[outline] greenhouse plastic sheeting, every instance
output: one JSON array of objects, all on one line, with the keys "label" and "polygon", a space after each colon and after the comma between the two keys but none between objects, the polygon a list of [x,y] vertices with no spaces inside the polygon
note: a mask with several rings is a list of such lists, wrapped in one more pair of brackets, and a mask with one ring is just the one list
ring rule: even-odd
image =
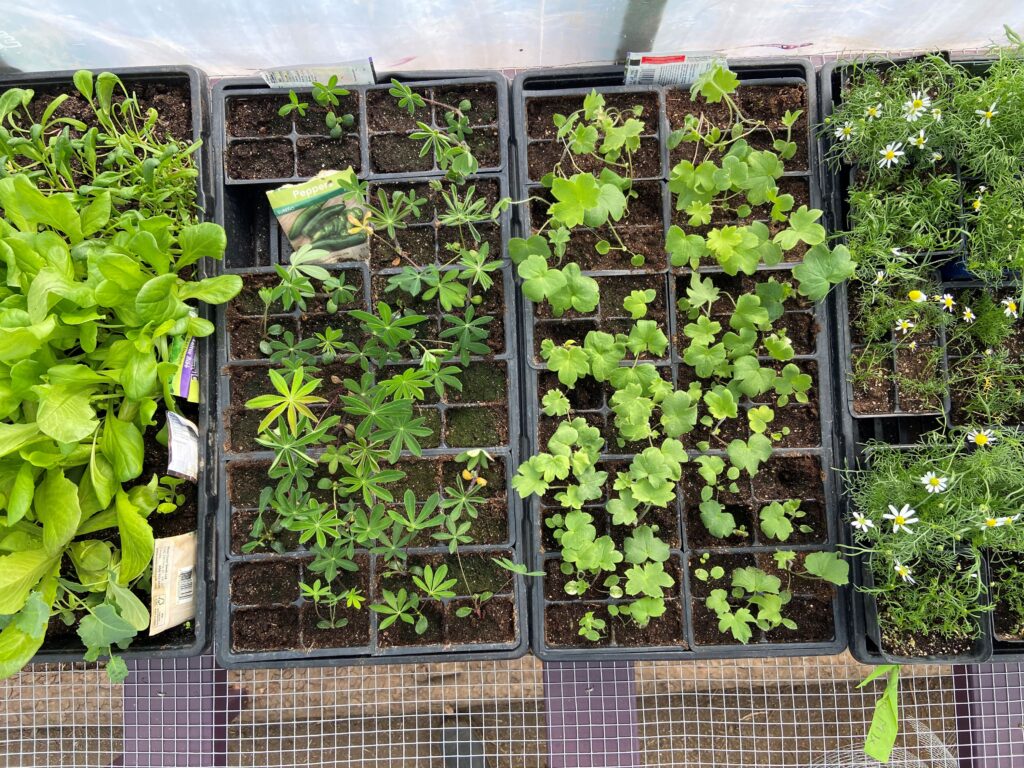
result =
[{"label": "greenhouse plastic sheeting", "polygon": [[284,64],[330,64],[371,55],[379,71],[472,68],[517,68],[620,61],[629,50],[716,50],[745,57],[778,55],[783,51],[805,55],[877,50],[958,49],[983,47],[1002,37],[1002,23],[1024,30],[1024,4],[1017,0],[877,0],[843,4],[832,0],[731,0],[597,0],[308,0],[300,4],[271,0],[176,0],[172,2],[125,2],[121,0],[46,0],[37,4],[6,4],[0,24],[0,61],[6,69],[28,71],[192,63],[215,75],[241,74]]}]

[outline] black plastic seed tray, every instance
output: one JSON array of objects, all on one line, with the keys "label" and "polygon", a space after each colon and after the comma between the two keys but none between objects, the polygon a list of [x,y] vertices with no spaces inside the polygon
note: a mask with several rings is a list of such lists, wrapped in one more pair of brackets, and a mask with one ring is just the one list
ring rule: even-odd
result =
[{"label": "black plastic seed tray", "polygon": [[[501,173],[507,169],[509,152],[508,125],[508,83],[501,73],[485,71],[380,74],[377,85],[344,85],[351,95],[341,97],[336,114],[352,114],[355,124],[339,139],[329,138],[324,120],[325,110],[312,101],[310,89],[296,89],[301,99],[309,105],[306,115],[277,116],[276,109],[287,102],[287,90],[268,87],[261,78],[224,78],[213,89],[213,135],[217,137],[214,162],[225,183],[233,186],[292,183],[310,178],[322,169],[340,170],[351,165],[362,179],[399,178],[409,175],[443,176],[431,153],[419,154],[420,143],[408,139],[419,121],[436,128],[445,128],[444,109],[429,103],[412,117],[398,109],[394,98],[388,92],[392,75],[428,98],[457,106],[462,97],[473,102],[469,114],[472,133],[466,138],[479,162],[479,173]],[[240,160],[258,156],[266,163],[259,174],[251,175],[233,166]],[[404,167],[390,166],[392,153],[401,154]]]},{"label": "black plastic seed tray", "polygon": [[[196,615],[189,627],[177,627],[151,638],[143,631],[126,651],[117,651],[125,660],[172,657],[188,657],[198,655],[206,649],[212,636],[207,631],[212,599],[208,586],[211,576],[212,525],[209,511],[214,505],[211,482],[213,473],[207,471],[213,462],[210,446],[200,441],[200,479],[197,487],[197,566],[195,572]],[[199,181],[197,185],[197,205],[204,219],[213,219],[209,192],[209,149],[206,120],[208,112],[208,85],[205,73],[194,67],[173,65],[129,68],[93,68],[94,75],[108,70],[120,77],[129,90],[163,86],[175,86],[187,89],[191,106],[192,140],[203,140],[204,144],[194,155]],[[0,75],[0,91],[15,87],[28,88],[37,91],[36,99],[46,99],[61,93],[77,93],[72,82],[74,70],[50,72],[23,73]],[[209,434],[208,411],[203,405],[214,400],[207,369],[213,354],[211,339],[199,339],[198,352],[202,367],[198,426],[201,434]],[[75,635],[64,642],[46,642],[32,661],[41,663],[81,661],[85,650]],[[207,318],[208,308],[200,309],[200,315]],[[200,263],[200,271],[209,270],[209,265]]]},{"label": "black plastic seed tray", "polygon": [[[266,203],[265,192],[278,183],[234,185],[226,181],[224,218],[232,246],[226,269],[254,282],[237,307],[221,307],[218,322],[219,419],[216,427],[222,503],[218,513],[219,553],[217,652],[224,666],[280,666],[388,663],[513,658],[526,652],[528,640],[525,584],[522,577],[512,577],[490,602],[497,612],[482,619],[511,626],[508,642],[460,642],[432,635],[436,625],[455,632],[449,620],[460,600],[454,598],[432,606],[431,627],[420,645],[392,646],[378,629],[378,615],[365,609],[359,613],[358,637],[334,645],[308,625],[314,609],[297,595],[299,577],[311,582],[317,575],[306,576],[304,565],[310,558],[305,548],[292,541],[286,553],[241,553],[255,512],[253,498],[240,492],[246,473],[251,471],[257,490],[267,484],[266,468],[272,456],[253,441],[260,416],[243,408],[244,400],[268,389],[267,365],[258,351],[239,343],[248,326],[262,324],[261,311],[252,300],[261,275],[273,276],[274,265],[286,264],[291,249]],[[463,561],[501,556],[523,562],[522,508],[510,485],[518,461],[519,385],[514,285],[507,261],[498,282],[478,309],[494,316],[499,345],[492,356],[474,359],[471,368],[501,377],[495,391],[477,394],[481,407],[463,407],[457,396],[449,402],[425,402],[421,415],[428,414],[441,435],[436,447],[425,446],[422,463],[403,456],[409,467],[430,465],[430,459],[450,459],[468,447],[485,447],[495,458],[498,469],[491,473],[490,486],[502,489],[495,496],[502,528],[484,543],[459,547]],[[232,631],[235,621],[245,622],[250,608],[232,598],[232,577],[247,568],[284,568],[293,590],[282,596],[273,613],[293,634],[293,648],[235,646]],[[378,261],[372,250],[369,262],[346,262],[328,268],[344,272],[349,282],[360,286],[354,308],[369,310],[378,297],[391,301],[394,294],[383,295],[383,281],[401,269]],[[494,444],[460,444],[455,430],[500,411],[501,421],[493,425],[502,438]],[[311,302],[309,314],[297,311],[275,314],[272,320],[299,333],[320,330],[322,299]],[[360,587],[370,602],[377,600],[380,588],[398,588],[377,584],[378,556],[358,551]],[[497,225],[481,228],[494,253],[506,254],[511,215],[506,211]],[[467,182],[495,198],[509,194],[504,175],[482,175]],[[359,370],[338,362],[324,367],[320,375],[329,389],[346,377],[358,378]],[[424,545],[409,550],[410,557],[443,560],[453,572],[458,566],[445,547]],[[370,181],[370,191],[424,185],[429,176]],[[420,498],[451,483],[449,460],[432,471],[431,488],[421,486]],[[410,227],[433,239],[435,249],[440,247],[441,237],[432,214]],[[359,331],[342,309],[328,323],[351,334]],[[261,613],[267,614],[268,603],[260,603]]]},{"label": "black plastic seed tray", "polygon": [[[854,411],[850,373],[852,344],[847,310],[848,290],[845,284],[836,289],[836,326],[841,329],[836,338],[834,367],[844,375],[835,377],[835,401],[845,403],[838,411],[841,423],[836,435],[841,443],[839,454],[845,467],[855,467],[865,443],[873,439],[896,444],[911,444],[927,432],[942,427],[951,413],[949,392],[945,395],[942,409],[925,414],[897,410],[889,413],[859,414]],[[888,657],[881,652],[877,638],[878,624],[872,621],[870,598],[852,587],[848,592],[850,652],[861,662],[875,664],[888,663]],[[848,168],[839,173],[822,162],[819,167],[822,187],[827,193],[826,213],[829,231],[842,230],[846,225],[848,210],[846,196],[852,171]],[[820,113],[823,119],[831,114],[844,80],[844,66],[850,62],[829,62],[824,65],[819,74]],[[992,638],[990,620],[985,617],[988,650],[979,646],[973,656],[964,658],[957,663],[976,661],[983,655],[1002,661],[1024,660],[1024,649],[1020,644]],[[943,290],[953,292],[979,286],[975,280],[955,269],[946,269],[941,272]],[[954,267],[966,257],[969,240],[964,236],[957,252],[939,251],[922,257],[934,256]],[[851,577],[853,585],[864,584],[864,566],[856,557],[852,562]],[[938,341],[944,352],[941,363],[945,376],[950,364],[943,334]],[[819,156],[824,157],[830,137],[826,131],[819,136]],[[985,60],[971,59],[957,62],[969,67],[984,68],[989,63]],[[850,518],[849,500],[843,497],[843,521]],[[844,524],[841,528],[844,543],[850,544],[849,530]],[[907,659],[900,663],[930,663],[927,659]],[[886,66],[885,59],[878,58],[880,65]]]},{"label": "black plastic seed tray", "polygon": [[[790,549],[802,552],[830,549],[836,545],[838,496],[833,474],[833,415],[829,345],[829,314],[824,307],[794,303],[785,321],[793,336],[803,336],[803,345],[793,362],[815,374],[817,399],[807,411],[812,444],[778,448],[764,473],[810,472],[821,491],[814,494],[819,522],[816,538],[796,544],[755,541],[742,544],[707,540],[688,526],[691,517],[703,528],[683,492],[658,521],[673,547],[669,568],[678,578],[666,617],[650,622],[670,621],[670,639],[632,626],[611,630],[609,645],[556,645],[549,642],[549,622],[574,624],[585,609],[600,612],[613,600],[573,600],[555,583],[559,576],[557,547],[543,523],[546,502],[532,498],[527,505],[531,568],[550,574],[531,583],[532,649],[544,660],[641,659],[682,659],[834,654],[846,647],[845,611],[839,589],[815,599],[828,602],[831,624],[826,635],[807,642],[783,642],[777,636],[756,638],[748,645],[728,644],[724,635],[701,641],[699,629],[716,618],[707,615],[700,596],[704,585],[691,576],[705,551],[737,565],[766,565],[774,551]],[[678,290],[686,286],[691,270],[671,268],[663,242],[669,225],[679,223],[667,186],[671,167],[682,158],[681,149],[669,152],[670,113],[688,90],[654,86],[623,86],[620,68],[589,68],[526,72],[513,85],[513,115],[519,199],[544,193],[539,184],[543,161],[550,158],[553,133],[547,133],[542,118],[578,107],[593,87],[605,95],[610,107],[626,108],[636,102],[646,106],[640,119],[647,121],[635,185],[642,197],[631,204],[630,211],[642,210],[651,223],[616,225],[650,244],[645,252],[652,255],[640,269],[626,263],[582,269],[602,285],[602,306],[587,316],[571,312],[556,320],[524,298],[522,308],[524,351],[524,457],[542,449],[554,427],[539,411],[539,397],[558,382],[539,355],[540,338],[580,340],[592,328],[614,333],[628,330],[628,313],[603,298],[634,289],[652,288],[658,293],[648,318],[658,319],[672,346],[661,360],[651,360],[678,389],[688,370],[676,339],[682,335],[675,309]],[[813,173],[816,149],[810,135],[817,107],[813,66],[802,58],[769,62],[729,62],[742,81],[738,98],[753,85],[803,87],[805,116],[793,137],[802,147],[781,182],[804,195],[796,204],[820,207],[818,180]],[[576,415],[598,426],[610,447],[614,432],[606,390],[580,385],[568,393]],[[526,238],[532,233],[531,216],[543,216],[543,210],[522,206],[516,221],[516,234]],[[632,457],[629,445],[601,457],[605,468],[627,465]],[[734,289],[742,282],[709,265],[698,272]],[[761,270],[753,279],[786,274],[792,263]],[[587,508],[601,531],[603,508]],[[759,492],[751,486],[752,507]],[[756,522],[749,530],[760,536]]]}]

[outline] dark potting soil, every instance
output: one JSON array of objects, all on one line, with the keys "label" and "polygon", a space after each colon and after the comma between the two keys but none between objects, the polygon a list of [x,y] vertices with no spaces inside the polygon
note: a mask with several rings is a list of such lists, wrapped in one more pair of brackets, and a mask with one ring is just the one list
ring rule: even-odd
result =
[{"label": "dark potting soil", "polygon": [[[719,632],[717,616],[704,604],[713,589],[728,589],[734,570],[755,565],[768,573],[781,576],[783,589],[789,588],[793,593],[791,601],[783,610],[783,616],[793,619],[798,625],[796,631],[781,627],[764,633],[754,627],[750,644],[761,642],[781,643],[820,642],[831,640],[834,636],[834,619],[830,587],[827,594],[818,595],[801,592],[802,586],[797,578],[778,572],[767,553],[756,558],[750,553],[724,554],[712,553],[703,561],[699,555],[690,556],[690,587],[692,596],[691,605],[694,641],[698,645],[741,645],[729,632]],[[721,578],[702,581],[694,576],[698,567],[710,572],[716,566],[722,567],[726,574]],[[739,607],[745,601],[729,597],[734,607]]]},{"label": "dark potting soil", "polygon": [[[544,141],[530,141],[527,147],[527,153],[529,180],[537,182],[545,175],[553,170],[558,163],[565,173],[588,172],[599,174],[602,169],[608,167],[625,175],[626,169],[615,166],[608,166],[601,156],[585,155],[575,155],[568,153],[561,141]],[[655,137],[641,138],[639,148],[632,156],[632,171],[629,176],[635,179],[654,179],[662,176],[662,166],[659,140]],[[623,158],[616,162],[624,163],[627,159]]]},{"label": "dark potting soil", "polygon": [[[800,109],[804,112],[793,128],[791,140],[797,144],[797,154],[785,163],[787,170],[808,170],[808,160],[806,91],[804,85],[741,85],[734,98],[747,118],[764,122],[776,138],[785,138],[785,132],[781,120],[786,111]],[[733,123],[726,103],[710,104],[701,99],[692,100],[687,89],[673,89],[666,94],[666,110],[670,129],[682,128],[688,115],[703,116],[706,123],[724,130],[729,129]],[[670,165],[694,157],[694,144],[684,142],[671,152]],[[761,130],[748,137],[748,142],[757,149],[770,149],[772,143],[768,130]]]},{"label": "dark potting soil", "polygon": [[900,657],[958,656],[970,653],[974,643],[972,638],[946,638],[936,635],[898,633],[886,631],[884,620],[884,600],[879,599],[879,620],[882,625],[881,639],[883,651],[893,656]]},{"label": "dark potting soil", "polygon": [[609,623],[615,645],[622,647],[665,647],[672,646],[684,649],[688,647],[685,635],[683,611],[680,600],[668,597],[665,601],[665,613],[660,617],[651,620],[646,627],[639,627],[631,623],[626,624],[616,619]]},{"label": "dark potting soil", "polygon": [[[418,121],[431,125],[431,109],[430,105],[416,109],[413,115],[408,114],[408,110],[398,107],[398,100],[386,90],[373,90],[368,92],[366,97],[367,115],[367,124],[371,132],[408,132],[416,130]],[[413,91],[426,99],[430,97],[429,89],[423,88],[417,88]]]},{"label": "dark potting soil", "polygon": [[269,462],[255,461],[235,461],[228,464],[228,489],[229,499],[233,508],[257,508],[260,494],[263,488],[269,484],[267,473]]},{"label": "dark potting soil", "polygon": [[[442,645],[445,640],[444,611],[443,605],[436,601],[421,601],[420,611],[426,618],[428,623],[426,631],[422,634],[417,634],[413,625],[400,620],[383,630],[379,630],[378,635],[381,647]],[[482,631],[486,632],[486,628],[481,627]]]},{"label": "dark potting soil", "polygon": [[300,636],[299,608],[293,606],[273,608],[242,608],[233,611],[231,615],[231,640],[232,650],[236,652],[255,652],[285,650],[295,648]]},{"label": "dark potting soil", "polygon": [[246,97],[231,98],[227,99],[227,134],[232,137],[287,137],[292,131],[292,117],[288,115],[283,116],[279,114],[279,109],[290,102],[286,96],[250,96]]},{"label": "dark potting soil", "polygon": [[232,367],[228,369],[232,405],[242,406],[250,399],[259,395],[268,393],[272,388],[268,372],[271,365],[254,365],[242,367]]},{"label": "dark potting soil", "polygon": [[[420,266],[437,262],[436,231],[432,226],[414,226],[396,233],[396,243],[385,243],[376,238],[370,244],[370,261],[371,269],[375,270],[393,267],[411,266],[410,263]],[[388,277],[375,274],[373,278],[375,282],[381,281],[386,289]],[[405,294],[404,299],[412,298]],[[389,293],[397,294],[397,290]]]},{"label": "dark potting soil", "polygon": [[422,142],[412,139],[409,133],[384,133],[370,135],[369,144],[371,171],[378,173],[416,172],[429,171],[434,168],[433,152],[428,151],[425,155],[420,154]]},{"label": "dark potting soil", "polygon": [[[465,113],[469,120],[471,126],[492,125],[498,121],[497,94],[494,84],[480,84],[464,86],[447,86],[434,89],[433,96],[435,100],[457,108],[461,101],[465,99],[469,100],[471,104],[470,109]],[[437,115],[434,121],[440,124],[444,124],[444,108],[437,108]]]},{"label": "dark potting soil", "polygon": [[[610,628],[614,619],[608,614],[606,605],[602,603],[579,603],[564,603],[546,604],[544,608],[544,628],[546,645],[553,647],[606,647],[612,644]],[[591,641],[579,635],[579,620],[588,612],[593,612],[595,618],[605,621],[604,637],[597,641]]]},{"label": "dark potting soil", "polygon": [[[309,94],[302,98],[309,103],[305,116],[300,115],[297,111],[292,113],[296,132],[300,135],[306,135],[329,136],[329,129],[326,124],[328,109],[317,104]],[[339,106],[331,108],[339,119],[346,115],[350,115],[353,119],[352,125],[343,129],[343,136],[351,136],[356,137],[358,142],[360,113],[359,104],[360,95],[356,92],[351,92],[347,95],[339,97]]]},{"label": "dark potting soil", "polygon": [[817,447],[821,444],[821,425],[819,409],[814,405],[790,405],[775,408],[775,418],[770,428],[774,432],[780,432],[785,428],[789,428],[789,433],[782,436],[781,440],[775,443],[776,448],[794,448]]},{"label": "dark potting soil", "polygon": [[445,414],[447,425],[444,436],[445,443],[450,447],[456,448],[485,447],[496,447],[508,443],[508,409],[502,405],[495,404],[479,407],[467,407],[449,408]]},{"label": "dark potting soil", "polygon": [[224,444],[224,450],[235,453],[242,453],[256,451],[264,449],[257,441],[259,425],[263,417],[263,412],[248,409],[244,407],[230,407],[222,416],[227,434]]},{"label": "dark potting soil", "polygon": [[475,128],[471,134],[467,135],[466,142],[481,169],[494,168],[500,164],[499,131],[495,128]]},{"label": "dark potting soil", "polygon": [[232,566],[230,590],[232,604],[239,606],[254,606],[289,605],[299,598],[300,567],[297,560],[279,560],[268,562],[257,562],[239,563]]},{"label": "dark potting soil", "polygon": [[772,324],[776,330],[784,329],[791,341],[795,355],[813,355],[816,350],[817,335],[820,328],[813,314],[802,312],[786,312]]},{"label": "dark potting soil", "polygon": [[[504,597],[494,597],[478,606],[471,600],[453,600],[445,605],[444,614],[444,631],[448,642],[462,644],[489,642],[514,642],[516,633],[515,605],[513,599]],[[456,612],[463,607],[470,607],[474,612],[465,617],[458,616]],[[481,625],[486,627],[486,637],[481,631]]]},{"label": "dark potting soil", "polygon": [[862,380],[853,380],[853,402],[855,412],[859,414],[890,413],[895,410],[895,392],[893,383],[891,379],[892,371],[876,370],[861,370],[867,367],[858,362],[865,353],[854,351],[851,357],[853,370],[863,374]]},{"label": "dark potting soil", "polygon": [[774,455],[765,462],[751,481],[752,490],[758,500],[765,501],[795,499],[814,500],[823,499],[823,474],[819,460],[816,456],[799,455],[791,456]]},{"label": "dark potting soil", "polygon": [[358,135],[350,133],[339,139],[315,137],[299,137],[296,142],[298,157],[298,176],[303,177],[311,177],[323,170],[336,170],[351,167],[358,174],[361,169],[361,162]]},{"label": "dark potting soil", "polygon": [[500,361],[478,361],[471,363],[463,369],[461,376],[462,390],[446,389],[445,400],[452,403],[472,403],[507,402],[508,390],[507,365]]},{"label": "dark potting soil", "polygon": [[[130,77],[123,80],[128,91],[135,94],[143,111],[152,108],[158,111],[158,134],[162,137],[169,136],[180,141],[190,142],[193,138],[192,109],[190,91],[188,85],[134,81]],[[62,94],[70,95],[53,113],[53,118],[73,118],[91,126],[96,124],[95,112],[69,81],[63,86],[43,86],[31,88],[36,93],[28,111],[37,121],[54,98]],[[118,90],[112,97],[112,102],[121,103],[125,98]]]},{"label": "dark potting soil", "polygon": [[312,649],[347,648],[368,646],[370,642],[370,619],[369,610],[365,607],[359,610],[344,609],[340,606],[337,610],[336,617],[342,617],[348,621],[343,627],[319,627],[317,623],[330,618],[330,610],[315,605],[311,603],[304,603],[300,609],[301,635],[301,647]]},{"label": "dark potting soil", "polygon": [[295,175],[295,158],[292,143],[287,139],[261,139],[259,140],[238,140],[230,142],[226,151],[226,162],[228,175],[232,180],[290,178]]},{"label": "dark potting soil", "polygon": [[[264,274],[242,275],[243,286],[239,294],[227,304],[227,313],[230,318],[239,315],[256,316],[262,316],[265,307],[259,296],[259,291],[264,288],[274,288],[281,282],[279,276],[275,273],[268,273]],[[279,298],[270,305],[269,314],[279,314],[284,312],[283,306]]]},{"label": "dark potting soil", "polygon": [[704,549],[749,546],[752,542],[758,514],[749,503],[725,505],[724,511],[733,515],[737,528],[736,532],[725,538],[717,538],[711,534],[701,520],[699,507],[700,501],[699,495],[694,496],[684,495],[687,543],[689,547]]},{"label": "dark potting soil", "polygon": [[[899,376],[905,379],[924,382],[935,378],[938,374],[937,363],[929,359],[929,355],[923,350],[912,351],[907,349],[901,349],[896,351],[896,369]],[[907,386],[899,387],[899,403],[901,410],[912,413],[918,413],[942,410],[942,403],[937,397],[916,394],[907,391]]]},{"label": "dark potting soil", "polygon": [[[230,340],[229,353],[230,359],[235,360],[262,359],[264,356],[259,346],[264,337],[264,321],[262,317],[237,317],[228,321],[228,332]],[[298,332],[298,326],[295,318],[291,316],[270,316],[267,321],[267,326],[280,325],[284,331]]]},{"label": "dark potting soil", "polygon": [[[584,96],[531,96],[526,101],[526,114],[527,132],[530,139],[556,139],[557,129],[553,122],[555,114],[567,115],[583,108]],[[644,109],[638,119],[645,123],[645,135],[654,135],[658,134],[659,110],[659,101],[656,93],[635,92],[629,93],[603,94],[606,109],[629,111],[635,106],[640,106]]]},{"label": "dark potting soil", "polygon": [[555,373],[548,371],[540,371],[539,376],[537,393],[540,398],[551,389],[561,389],[569,400],[573,411],[599,410],[604,405],[604,390],[601,384],[591,377],[586,377],[577,381],[574,389],[568,389],[561,385]]}]

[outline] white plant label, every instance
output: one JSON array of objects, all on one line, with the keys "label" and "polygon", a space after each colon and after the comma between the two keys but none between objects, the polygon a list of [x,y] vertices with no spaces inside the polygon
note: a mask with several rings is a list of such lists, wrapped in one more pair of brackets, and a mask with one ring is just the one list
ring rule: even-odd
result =
[{"label": "white plant label", "polygon": [[178,414],[167,410],[168,460],[168,466],[167,470],[170,475],[196,482],[198,478],[199,460],[199,444],[198,429],[194,423]]},{"label": "white plant label", "polygon": [[152,564],[151,598],[149,635],[153,636],[168,629],[195,618],[195,591],[197,540],[196,531],[176,536],[156,539]]},{"label": "white plant label", "polygon": [[298,66],[288,66],[265,69],[260,71],[260,75],[269,87],[279,89],[290,89],[309,88],[315,82],[327,83],[331,76],[337,76],[339,85],[354,84],[375,84],[375,74],[372,59],[367,58],[326,65]]},{"label": "white plant label", "polygon": [[624,85],[691,85],[700,75],[718,65],[725,64],[725,58],[715,52],[669,53],[647,52],[643,53],[629,53],[626,60]]}]

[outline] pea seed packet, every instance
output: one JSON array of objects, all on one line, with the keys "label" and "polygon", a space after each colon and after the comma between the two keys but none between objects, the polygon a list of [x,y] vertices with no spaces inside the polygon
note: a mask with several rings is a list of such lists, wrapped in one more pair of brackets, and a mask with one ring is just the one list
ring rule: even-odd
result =
[{"label": "pea seed packet", "polygon": [[369,252],[366,230],[362,226],[363,210],[355,204],[357,178],[353,170],[349,168],[342,171],[324,170],[306,182],[284,185],[266,193],[272,210],[293,250],[306,247],[327,252],[319,261],[334,262],[368,260]]}]

